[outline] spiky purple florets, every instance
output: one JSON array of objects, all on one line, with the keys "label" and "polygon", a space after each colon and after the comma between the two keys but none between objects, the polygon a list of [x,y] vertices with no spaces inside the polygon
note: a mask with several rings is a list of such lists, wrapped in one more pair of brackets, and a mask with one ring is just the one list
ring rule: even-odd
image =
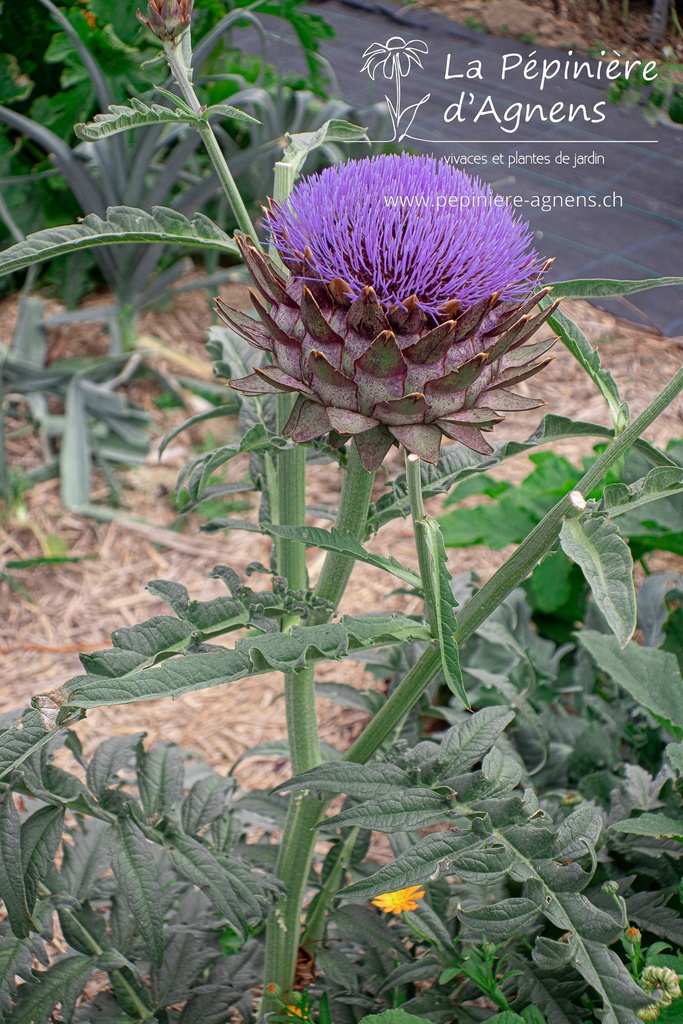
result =
[{"label": "spiky purple florets", "polygon": [[412,295],[423,310],[435,317],[444,303],[457,298],[464,309],[495,292],[505,301],[525,295],[542,267],[526,224],[515,219],[512,212],[488,186],[441,160],[404,154],[376,156],[331,167],[298,183],[286,205],[273,207],[268,217],[272,239],[283,258],[298,261],[308,248],[307,262],[326,282],[338,277],[348,283],[355,298],[369,284],[382,304],[401,304]]}]

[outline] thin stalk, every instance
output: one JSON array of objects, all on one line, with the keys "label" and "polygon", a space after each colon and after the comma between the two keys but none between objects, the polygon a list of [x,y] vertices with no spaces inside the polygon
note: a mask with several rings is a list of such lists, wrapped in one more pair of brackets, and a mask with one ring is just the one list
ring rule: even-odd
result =
[{"label": "thin stalk", "polygon": [[[455,641],[462,645],[540,561],[557,540],[563,519],[575,509],[568,494],[548,513],[519,546],[511,557],[459,612]],[[372,756],[420,698],[439,671],[441,661],[438,647],[431,644],[344,756],[343,760],[364,763]],[[609,470],[631,447],[640,436],[683,389],[683,369],[680,369],[660,393],[628,428],[615,438],[578,483],[576,488],[582,495],[589,494],[601,481]]]},{"label": "thin stalk", "polygon": [[[303,446],[297,445],[288,450],[279,452],[276,457],[278,497],[278,518],[272,520],[280,525],[304,526],[305,522],[305,487],[306,451]],[[306,564],[306,547],[303,543],[283,538],[276,538],[276,553],[278,573],[287,578],[291,590],[307,590],[308,578]],[[288,394],[277,395],[277,432],[281,434],[289,416],[293,405],[293,396]]]},{"label": "thin stalk", "polygon": [[302,947],[321,941],[324,937],[324,925],[327,908],[338,892],[343,874],[347,867],[360,831],[359,826],[355,826],[350,829],[347,837],[342,846],[337,859],[327,879],[317,895],[315,903],[307,919],[301,942]]},{"label": "thin stalk", "polygon": [[[121,984],[142,1019],[150,1019],[153,1015],[152,1009],[148,1008],[128,981],[120,969],[111,972]],[[62,908],[61,912],[69,915],[73,926],[81,935],[86,945],[90,947],[92,954],[100,957],[104,951],[93,936],[69,908]],[[40,883],[40,890],[43,895],[50,896],[50,891]]]},{"label": "thin stalk", "polygon": [[436,603],[438,596],[434,592],[431,582],[434,572],[433,559],[427,538],[427,529],[422,491],[421,470],[421,462],[418,457],[405,451],[406,479],[418,562],[430,630],[433,637],[439,636],[439,617]]},{"label": "thin stalk", "polygon": [[[350,448],[344,476],[338,512],[335,523],[338,530],[351,533],[357,540],[363,540],[375,474],[366,470],[362,465],[354,442]],[[335,611],[347,586],[355,561],[352,557],[333,552],[328,552],[320,576],[314,591],[315,596],[330,602]]]},{"label": "thin stalk", "polygon": [[[251,237],[256,247],[261,248],[256,231],[209,121],[203,121],[197,128],[222,186],[229,201],[240,230]],[[192,111],[199,116],[203,111],[191,81],[191,70],[183,60],[182,45],[168,43],[163,47],[172,74],[186,102]]]}]

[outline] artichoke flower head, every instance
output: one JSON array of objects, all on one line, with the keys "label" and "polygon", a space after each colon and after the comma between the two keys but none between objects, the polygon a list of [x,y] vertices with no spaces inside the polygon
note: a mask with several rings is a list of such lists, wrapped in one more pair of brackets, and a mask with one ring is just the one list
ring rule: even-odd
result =
[{"label": "artichoke flower head", "polygon": [[493,450],[482,435],[502,419],[501,413],[534,408],[544,403],[518,395],[509,388],[538,372],[549,360],[543,358],[556,339],[525,345],[555,307],[534,313],[534,307],[550,290],[536,288],[549,263],[543,264],[531,245],[531,233],[489,187],[443,161],[404,154],[349,161],[301,180],[285,204],[272,204],[266,214],[271,239],[290,274],[289,278],[246,237],[239,237],[240,249],[255,286],[250,295],[258,320],[217,300],[217,311],[225,323],[258,348],[269,351],[273,362],[229,384],[246,395],[295,391],[298,397],[283,433],[300,443],[327,435],[335,447],[354,437],[362,464],[369,471],[378,469],[391,446],[396,443],[423,459],[436,463],[444,436],[486,455]]}]

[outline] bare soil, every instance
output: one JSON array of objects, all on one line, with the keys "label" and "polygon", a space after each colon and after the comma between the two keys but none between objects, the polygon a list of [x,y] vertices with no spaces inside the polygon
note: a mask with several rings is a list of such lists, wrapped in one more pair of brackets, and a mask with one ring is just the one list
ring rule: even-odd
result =
[{"label": "bare soil", "polygon": [[[179,469],[196,448],[207,444],[207,430],[197,428],[180,436],[158,463],[154,446],[145,466],[125,473],[124,505],[115,521],[103,523],[63,510],[57,480],[38,484],[24,495],[29,518],[20,521],[10,512],[0,519],[0,570],[8,561],[40,555],[43,535],[55,534],[64,539],[70,555],[85,557],[81,562],[11,571],[32,597],[27,602],[0,579],[0,713],[25,706],[33,693],[48,691],[81,671],[77,653],[108,647],[110,631],[168,611],[162,603],[144,590],[148,580],[162,578],[183,582],[195,598],[206,599],[221,593],[222,583],[206,578],[214,564],[226,563],[243,572],[249,561],[268,562],[269,542],[253,532],[234,531],[211,538],[198,532],[199,519],[191,516],[183,528],[171,498]],[[146,730],[151,740],[161,738],[194,749],[223,772],[251,745],[285,735],[281,677],[273,672],[230,686],[189,694],[175,702],[165,701],[93,710],[77,728],[87,752],[106,736]],[[683,340],[665,338],[599,311],[584,303],[566,303],[566,308],[598,347],[605,365],[611,368],[634,413],[638,413],[681,365]],[[211,379],[211,368],[203,348],[212,316],[205,292],[180,295],[172,311],[147,313],[140,328],[159,368]],[[542,393],[552,413],[607,423],[601,398],[564,348],[558,344],[554,362],[533,382],[529,393]],[[387,576],[368,567],[356,566],[342,610],[354,612],[419,611],[416,599],[400,594],[387,595]],[[338,747],[347,747],[365,723],[364,714],[319,701],[322,738]],[[408,565],[416,566],[410,523],[401,519],[390,524],[370,543],[374,551],[393,554]],[[61,357],[100,349],[104,342],[90,324],[50,332],[51,349]],[[511,552],[477,548],[450,552],[451,572],[475,571],[485,580]],[[197,409],[159,411],[153,403],[154,387],[148,382],[133,382],[128,393],[153,413],[156,438]],[[337,503],[341,476],[337,466],[322,466],[311,469],[308,498],[310,503]],[[270,757],[245,762],[238,774],[248,787],[268,786],[284,776],[286,765]],[[318,677],[362,687],[382,687],[354,662],[324,664]],[[659,445],[683,433],[683,404],[679,399],[653,426],[646,436]],[[10,458],[17,471],[37,464],[41,448],[32,433],[24,431],[9,441]],[[523,439],[538,425],[539,411],[511,416],[503,426],[507,436]],[[209,422],[212,444],[236,437],[236,421],[219,419]],[[17,312],[15,299],[0,303],[0,337],[9,338]],[[528,460],[517,457],[495,472],[508,479],[519,480],[530,470]],[[382,493],[388,479],[402,470],[399,454],[393,453],[376,481],[376,495]],[[556,449],[575,460],[590,451],[590,443],[561,443]],[[683,569],[672,556],[657,556],[652,567],[667,571]],[[321,569],[322,555],[312,550],[308,568],[313,582]],[[238,460],[230,464],[230,478],[237,479],[246,468]],[[438,515],[443,502],[433,499],[427,511]],[[254,520],[255,507],[238,513]],[[230,300],[244,298],[231,285]],[[160,356],[158,340],[168,347]],[[330,525],[312,518],[311,525]]]}]

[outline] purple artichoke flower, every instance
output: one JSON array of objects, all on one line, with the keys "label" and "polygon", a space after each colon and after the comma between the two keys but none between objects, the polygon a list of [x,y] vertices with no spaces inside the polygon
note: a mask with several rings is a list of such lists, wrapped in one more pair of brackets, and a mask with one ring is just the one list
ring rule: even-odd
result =
[{"label": "purple artichoke flower", "polygon": [[434,158],[399,155],[351,161],[300,181],[285,206],[272,204],[267,214],[272,241],[292,276],[286,278],[272,260],[260,253],[247,237],[238,243],[257,290],[250,293],[259,321],[216,300],[222,320],[255,346],[272,354],[272,363],[229,385],[249,395],[290,391],[299,395],[283,434],[300,443],[326,435],[335,447],[354,436],[361,461],[368,471],[378,468],[392,444],[397,443],[426,461],[437,462],[443,435],[485,455],[493,451],[481,434],[503,418],[497,413],[535,408],[544,403],[515,394],[508,388],[538,372],[550,360],[542,358],[557,339],[524,345],[555,308],[551,306],[533,316],[533,308],[551,289],[533,290],[547,268],[532,249],[529,228],[515,219],[507,206],[497,203],[489,186]]}]

